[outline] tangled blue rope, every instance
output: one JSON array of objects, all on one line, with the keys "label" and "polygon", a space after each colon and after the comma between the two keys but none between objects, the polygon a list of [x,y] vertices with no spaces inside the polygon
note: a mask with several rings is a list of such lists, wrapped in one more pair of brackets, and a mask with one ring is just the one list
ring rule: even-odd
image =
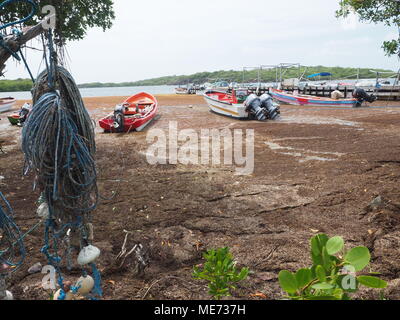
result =
[{"label": "tangled blue rope", "polygon": [[98,197],[97,186],[97,176],[94,155],[91,150],[95,147],[81,134],[81,130],[75,120],[76,114],[69,109],[65,102],[56,91],[43,94],[35,104],[23,130],[22,137],[22,148],[28,165],[33,171],[38,172],[39,187],[44,187],[45,194],[49,194],[48,203],[55,207],[60,207],[63,216],[68,211],[72,217],[76,213],[89,212],[95,209]]},{"label": "tangled blue rope", "polygon": [[[36,14],[37,10],[37,4],[32,0],[6,0],[0,4],[0,11],[6,7],[6,6],[16,2],[22,2],[31,5],[31,11],[29,15],[17,21],[11,22],[5,24],[0,26],[0,31],[12,26],[23,23],[28,21]],[[21,59],[17,53],[15,52],[6,44],[4,40],[4,36],[0,33],[0,46],[9,51],[12,56],[19,61],[21,60]]]},{"label": "tangled blue rope", "polygon": [[[5,29],[11,26],[23,23],[31,19],[36,13],[38,8],[36,3],[31,0],[7,0],[0,4],[0,10],[12,3],[17,2],[23,2],[31,5],[31,10],[30,14],[26,17],[17,21],[8,23],[4,25],[0,26],[0,31]],[[16,60],[21,61],[21,57],[24,64],[27,69],[32,80],[33,83],[35,80],[20,47],[18,50],[19,54],[11,49],[4,41],[4,37],[0,32],[0,46],[9,52]],[[20,30],[14,28],[12,31],[18,38],[22,34]]]},{"label": "tangled blue rope", "polygon": [[0,10],[9,5],[13,3],[20,2],[26,3],[30,5],[31,5],[31,11],[29,15],[17,21],[8,23],[1,26],[0,25],[0,30],[2,30],[8,27],[23,23],[29,21],[36,13],[38,9],[37,4],[32,0],[6,0],[0,4]]},{"label": "tangled blue rope", "polygon": [[[47,69],[38,76],[33,89],[33,107],[29,117],[24,126],[22,133],[22,149],[25,155],[26,173],[31,171],[36,175],[35,186],[41,191],[41,202],[47,203],[49,211],[45,229],[44,245],[41,251],[47,258],[50,264],[55,268],[58,275],[58,283],[61,288],[59,299],[65,299],[66,293],[60,267],[63,258],[60,252],[60,246],[65,239],[69,239],[71,231],[80,236],[80,249],[89,245],[90,241],[87,230],[91,212],[97,207],[99,196],[97,186],[97,173],[95,159],[96,148],[95,143],[94,125],[85,107],[78,88],[71,74],[64,68],[57,65],[57,58],[53,42],[52,34],[50,30],[47,37],[49,44],[49,61]],[[102,297],[101,276],[94,264],[90,265],[95,284],[92,295]],[[66,252],[71,252],[67,246]],[[68,246],[70,241],[65,241]],[[82,274],[87,274],[85,269]]]},{"label": "tangled blue rope", "polygon": [[18,227],[15,223],[13,217],[13,211],[9,203],[0,191],[0,263],[13,267],[15,267],[14,271],[23,263],[26,254],[22,236]]}]

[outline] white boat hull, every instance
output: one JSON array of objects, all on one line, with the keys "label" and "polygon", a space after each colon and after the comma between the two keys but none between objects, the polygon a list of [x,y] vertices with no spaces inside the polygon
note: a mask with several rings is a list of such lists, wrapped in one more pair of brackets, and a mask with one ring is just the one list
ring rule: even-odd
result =
[{"label": "white boat hull", "polygon": [[243,104],[235,104],[225,103],[220,101],[216,99],[217,97],[215,99],[211,96],[205,95],[207,94],[202,94],[211,110],[212,111],[219,114],[239,119],[248,119],[249,115],[246,111],[246,109]]},{"label": "white boat hull", "polygon": [[0,113],[6,112],[11,110],[13,106],[14,106],[16,102],[15,101],[11,101],[13,102],[5,103],[0,104]]},{"label": "white boat hull", "polygon": [[183,91],[177,90],[175,90],[175,93],[179,95],[187,95],[188,94],[187,90]]},{"label": "white boat hull", "polygon": [[297,95],[291,94],[280,90],[272,89],[270,91],[271,95],[274,99],[286,104],[299,106],[316,107],[325,107],[348,108],[353,108],[357,100],[355,99],[339,99],[337,100],[329,98],[319,97],[307,95]]}]

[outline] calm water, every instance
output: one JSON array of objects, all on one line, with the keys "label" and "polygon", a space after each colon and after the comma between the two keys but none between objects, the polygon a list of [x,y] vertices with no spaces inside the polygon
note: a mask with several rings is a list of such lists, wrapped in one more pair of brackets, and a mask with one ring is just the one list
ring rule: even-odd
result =
[{"label": "calm water", "polygon": [[[115,96],[130,96],[144,91],[153,94],[173,94],[175,86],[145,86],[141,87],[126,87],[104,88],[89,88],[79,89],[83,97],[92,97]],[[3,97],[11,96],[17,99],[31,99],[31,92],[0,92],[0,96]]]},{"label": "calm water", "polygon": [[[83,97],[93,97],[116,96],[130,96],[142,92],[147,92],[153,94],[173,94],[176,92],[174,90],[176,86],[140,86],[136,87],[124,87],[102,88],[89,88],[79,89]],[[31,92],[0,92],[0,97],[6,97],[10,96],[19,99],[31,99]],[[342,82],[352,84],[354,84],[358,81],[354,80],[334,80],[332,81],[326,80],[324,81],[335,83]],[[377,79],[367,79],[359,81],[371,81],[373,82]],[[394,79],[386,79],[392,84],[394,83]],[[265,85],[273,85],[273,83],[269,83]]]}]

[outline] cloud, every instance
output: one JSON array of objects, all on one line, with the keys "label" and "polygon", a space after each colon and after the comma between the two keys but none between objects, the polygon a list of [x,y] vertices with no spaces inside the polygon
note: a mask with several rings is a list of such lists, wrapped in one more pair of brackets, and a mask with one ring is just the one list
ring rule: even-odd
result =
[{"label": "cloud", "polygon": [[400,35],[399,36],[399,32],[393,32],[395,31],[391,32],[390,32],[385,35],[384,39],[385,41],[389,41],[394,39],[398,39]]},{"label": "cloud", "polygon": [[[115,2],[116,19],[113,28],[104,32],[99,29],[90,29],[84,41],[68,43],[68,49],[71,59],[69,64],[77,82],[115,82],[132,81],[160,76],[226,69],[240,69],[244,66],[256,66],[260,64],[277,64],[281,62],[290,61],[311,65],[324,64],[328,65],[365,66],[389,68],[397,68],[397,60],[385,57],[381,45],[384,37],[389,35],[387,27],[359,23],[354,15],[346,21],[336,19],[335,12],[338,8],[338,1],[305,0],[301,1],[245,0],[204,0],[200,2],[177,0],[149,0],[143,1],[119,0]],[[9,62],[7,78],[28,77],[22,65],[17,66]],[[41,58],[40,53],[30,52],[28,56],[30,65],[34,71],[38,70]]]},{"label": "cloud", "polygon": [[354,13],[350,13],[349,16],[344,19],[341,20],[341,26],[343,30],[355,30],[359,28],[361,24],[358,19],[358,18]]}]

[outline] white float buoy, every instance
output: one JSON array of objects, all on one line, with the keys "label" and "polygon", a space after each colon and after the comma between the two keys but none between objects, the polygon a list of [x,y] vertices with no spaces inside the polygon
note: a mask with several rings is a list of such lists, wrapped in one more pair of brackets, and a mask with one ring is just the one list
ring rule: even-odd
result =
[{"label": "white float buoy", "polygon": [[77,261],[79,265],[86,265],[91,263],[95,261],[100,255],[100,249],[92,245],[90,245],[88,246],[83,248],[79,253]]},{"label": "white float buoy", "polygon": [[37,215],[38,213],[39,218],[44,219],[48,219],[50,217],[50,213],[48,204],[46,203],[42,203],[37,210]]},{"label": "white float buoy", "polygon": [[89,276],[83,277],[83,276],[79,278],[75,286],[79,288],[77,292],[82,295],[84,296],[90,293],[93,289],[95,284],[94,280],[91,276],[87,275]]},{"label": "white float buoy", "polygon": [[[74,295],[70,292],[69,292],[65,294],[65,299],[63,300],[70,301],[68,300],[72,300],[74,299]],[[59,300],[59,298],[61,294],[61,289],[59,289],[54,295],[53,300]]]},{"label": "white float buoy", "polygon": [[5,291],[5,297],[1,300],[5,301],[9,301],[14,300],[13,294],[9,291]]}]

